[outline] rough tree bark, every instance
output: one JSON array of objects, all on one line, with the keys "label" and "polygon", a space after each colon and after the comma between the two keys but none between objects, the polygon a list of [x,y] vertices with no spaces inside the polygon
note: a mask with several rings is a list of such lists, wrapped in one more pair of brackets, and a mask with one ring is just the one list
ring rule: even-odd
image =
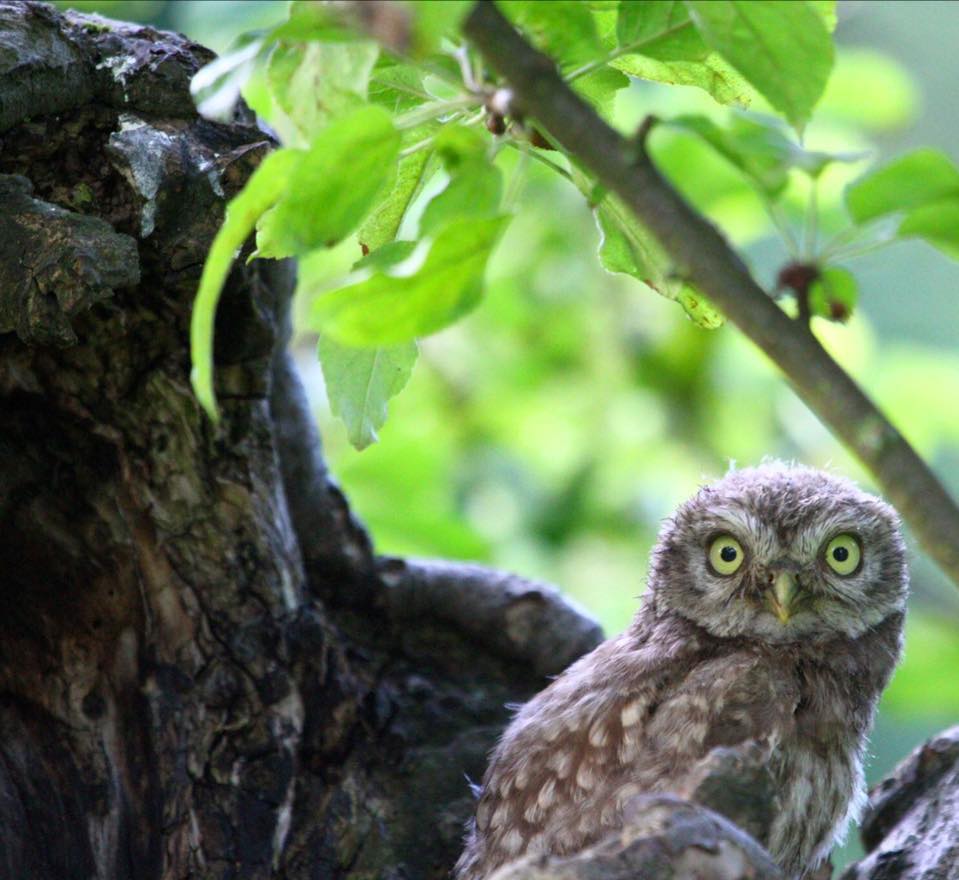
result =
[{"label": "rough tree bark", "polygon": [[868,855],[843,873],[841,880],[956,880],[959,876],[959,725],[921,745],[872,791],[862,825],[862,839]]},{"label": "rough tree bark", "polygon": [[[442,878],[455,859],[471,804],[464,774],[478,778],[511,701],[522,700],[600,638],[599,628],[548,587],[474,566],[379,558],[324,466],[320,445],[285,345],[292,271],[289,265],[238,261],[220,308],[216,348],[220,426],[203,417],[189,387],[188,319],[200,268],[225,204],[273,144],[243,110],[230,126],[198,118],[188,92],[189,78],[212,54],[182,37],[25,3],[0,0],[0,595],[0,877],[34,880],[138,880],[186,878]],[[635,829],[594,857],[592,871],[561,876],[619,877],[601,865],[618,846],[646,846],[662,873],[702,854],[734,853],[746,876],[769,876],[764,855],[743,832],[705,810],[659,799],[636,805]],[[728,787],[703,781],[703,800],[750,828],[763,790],[758,783],[732,804]]]},{"label": "rough tree bark", "polygon": [[21,3],[1,3],[0,13],[0,511],[0,877],[15,878],[442,877],[455,858],[470,800],[464,772],[478,777],[509,700],[522,699],[599,638],[599,630],[546,587],[470,567],[379,559],[327,473],[283,339],[290,266],[239,262],[223,305],[217,343],[218,389],[225,417],[217,429],[201,413],[190,391],[187,324],[199,272],[227,198],[239,188],[271,143],[247,115],[226,127],[197,118],[188,90],[189,78],[212,55],[181,37]]}]

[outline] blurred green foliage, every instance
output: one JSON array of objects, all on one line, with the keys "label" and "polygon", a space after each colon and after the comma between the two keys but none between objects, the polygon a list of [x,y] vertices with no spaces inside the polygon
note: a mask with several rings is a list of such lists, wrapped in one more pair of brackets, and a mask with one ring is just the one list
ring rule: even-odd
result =
[{"label": "blurred green foliage", "polygon": [[[329,462],[381,552],[473,559],[558,583],[614,632],[625,626],[643,589],[648,553],[663,518],[702,483],[735,463],[752,464],[769,455],[832,468],[869,485],[868,477],[806,409],[776,370],[732,327],[708,332],[693,325],[680,310],[627,276],[606,273],[595,258],[600,235],[580,193],[549,169],[506,149],[495,160],[509,189],[518,163],[526,163],[523,189],[511,194],[518,213],[493,254],[484,304],[458,324],[421,342],[421,358],[374,446],[357,453],[328,407],[310,333],[298,335],[295,349],[317,411]],[[859,305],[847,326],[815,322],[819,336],[956,492],[959,486],[959,273],[930,258],[927,246],[916,242],[850,265],[858,277]],[[945,107],[952,78],[920,80],[876,46],[896,52],[921,71],[928,41],[959,39],[959,4],[924,4],[921,18],[927,45],[910,45],[914,4],[867,3],[851,6],[837,27],[838,59],[823,100],[805,134],[805,148],[850,153],[921,144],[924,120],[941,135],[923,104]],[[869,776],[874,780],[924,736],[959,717],[959,596],[912,543],[914,589],[907,630],[907,655],[883,701]],[[760,199],[733,164],[689,131],[657,130],[651,146],[657,162],[696,206],[722,226],[769,288],[789,255],[782,238],[768,222]],[[118,17],[148,18],[224,50],[234,34],[285,19],[285,3],[168,2],[83,4]],[[619,93],[611,116],[626,131],[647,114],[695,114],[725,125],[730,116],[700,90],[635,82]],[[818,179],[819,233],[828,236],[841,228],[843,188],[866,167],[862,160],[830,165]],[[360,255],[354,236],[301,267],[316,289],[335,284]],[[802,237],[810,182],[790,171],[779,217]],[[304,320],[311,303],[302,301],[296,311]],[[419,211],[433,191],[419,195]]]}]

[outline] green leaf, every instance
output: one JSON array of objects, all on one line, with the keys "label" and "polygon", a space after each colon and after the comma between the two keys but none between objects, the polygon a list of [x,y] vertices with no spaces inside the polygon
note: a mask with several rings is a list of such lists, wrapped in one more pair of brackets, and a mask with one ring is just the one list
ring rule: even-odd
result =
[{"label": "green leaf", "polygon": [[618,52],[634,52],[663,61],[688,60],[703,61],[710,51],[693,23],[682,0],[622,0],[619,5],[616,33],[618,44]]},{"label": "green leaf", "polygon": [[789,143],[779,133],[758,124],[742,119],[736,120],[728,130],[707,117],[701,116],[680,116],[665,123],[671,127],[697,135],[748,177],[763,193],[772,198],[777,197],[788,183],[789,161]]},{"label": "green leaf", "polygon": [[[609,58],[609,65],[628,75],[657,82],[694,86],[704,90],[720,103],[748,106],[756,93],[751,86],[714,51],[693,60],[664,60],[634,51],[624,51],[617,37],[618,13],[599,9],[592,13],[604,52],[603,57]],[[657,36],[651,35],[650,46],[654,46],[658,55],[680,55],[681,51],[669,48],[677,35],[661,33]],[[690,31],[695,31],[695,26],[690,24]],[[679,13],[674,11],[673,18]]]},{"label": "green leaf", "polygon": [[723,325],[725,318],[704,296],[682,280],[672,277],[668,257],[653,236],[639,223],[628,209],[613,194],[604,194],[583,174],[574,168],[572,181],[592,203],[598,195],[602,200],[593,205],[594,214],[601,236],[599,251],[600,262],[607,271],[630,275],[666,298],[678,303],[693,322],[706,329],[714,329]]},{"label": "green leaf", "polygon": [[425,57],[421,60],[420,65],[424,72],[423,83],[426,90],[433,99],[443,101],[453,100],[464,95],[463,74],[459,63],[452,55],[440,52]]},{"label": "green leaf", "polygon": [[805,150],[787,137],[777,125],[768,123],[758,118],[734,115],[725,128],[705,116],[691,115],[664,121],[664,125],[697,135],[742,172],[765,195],[773,199],[777,198],[787,185],[790,170],[796,168],[815,178],[833,161],[854,161],[862,158],[862,154],[834,154]]},{"label": "green leaf", "polygon": [[613,207],[612,196],[608,196],[593,210],[601,236],[598,254],[603,268],[612,273],[628,274],[651,287],[654,276],[660,274],[656,264],[659,259],[656,245],[642,227],[633,230],[626,227],[621,211]]},{"label": "green leaf", "polygon": [[536,46],[551,57],[565,70],[587,63],[602,55],[603,50],[593,17],[587,5],[577,0],[551,0],[547,3],[536,0],[502,0],[497,5],[515,24],[519,26]]},{"label": "green leaf", "polygon": [[406,260],[415,252],[418,242],[407,240],[395,240],[384,244],[366,254],[352,266],[353,270],[369,269],[376,270],[385,270]]},{"label": "green leaf", "polygon": [[344,346],[321,333],[318,341],[317,352],[322,369],[331,410],[345,424],[350,442],[359,451],[377,441],[377,430],[386,422],[388,401],[399,393],[407,383],[418,354],[416,342],[383,348],[355,348]]},{"label": "green leaf", "polygon": [[688,318],[699,327],[706,329],[717,329],[725,323],[725,318],[705,296],[689,284],[685,283],[674,284],[669,291],[657,289],[660,294],[674,300],[682,307]]},{"label": "green leaf", "polygon": [[279,114],[275,108],[271,90],[268,80],[268,63],[255,64],[246,80],[242,84],[241,95],[249,108],[258,116],[274,125],[274,116]]},{"label": "green leaf", "polygon": [[440,129],[434,140],[434,148],[448,170],[453,170],[465,163],[479,160],[486,156],[490,140],[474,127],[469,127],[458,124],[447,124]]},{"label": "green leaf", "polygon": [[285,191],[288,174],[302,158],[298,150],[280,149],[266,157],[250,177],[245,186],[226,206],[224,221],[214,239],[207,257],[199,284],[191,319],[191,354],[192,364],[191,381],[198,400],[211,418],[217,420],[218,414],[213,385],[213,336],[216,307],[235,254],[253,230],[258,219]]},{"label": "green leaf", "polygon": [[937,202],[922,206],[909,213],[904,219],[898,229],[898,236],[903,237],[916,236],[921,237],[953,259],[959,259],[959,196],[948,201]]},{"label": "green leaf", "polygon": [[322,295],[312,309],[312,326],[319,332],[327,334],[343,344],[358,346],[387,346],[411,340],[436,331],[450,324],[475,306],[481,297],[483,273],[490,254],[508,218],[498,217],[484,220],[464,219],[453,222],[436,237],[422,266],[413,275],[398,277],[377,273],[366,281]]},{"label": "green leaf", "polygon": [[755,92],[745,79],[718,54],[712,52],[703,62],[689,61],[673,61],[665,62],[639,55],[625,55],[610,62],[612,66],[631,76],[656,82],[697,87],[705,91],[719,103],[746,107],[753,101]]},{"label": "green leaf", "polygon": [[434,100],[433,96],[427,91],[423,83],[424,74],[422,69],[411,64],[400,62],[388,55],[381,54],[370,75],[368,90],[369,101],[383,107],[392,113],[397,114],[407,111],[423,103]]},{"label": "green leaf", "polygon": [[274,27],[267,35],[267,40],[300,41],[316,41],[321,40],[339,42],[354,40],[367,39],[366,34],[356,28],[343,13],[343,10],[332,5],[318,3],[313,0],[294,0],[290,4],[288,20]]},{"label": "green leaf", "polygon": [[258,226],[258,255],[276,257],[302,254],[315,248],[332,246],[354,230],[366,215],[395,171],[400,138],[388,113],[380,107],[365,106],[334,122],[320,133],[290,175],[285,196]]},{"label": "green leaf", "polygon": [[928,149],[921,149],[895,160],[887,165],[860,178],[846,190],[846,201],[850,214],[856,222],[863,223],[888,214],[917,208],[923,205],[959,196],[959,170],[944,152]]},{"label": "green leaf", "polygon": [[837,19],[836,0],[806,0],[821,18],[830,34],[835,30],[837,23]]},{"label": "green leaf", "polygon": [[707,329],[714,329],[723,325],[724,318],[703,295],[681,280],[670,277],[667,257],[658,243],[621,203],[613,195],[607,195],[594,211],[601,234],[599,257],[604,268],[610,272],[630,275],[666,298],[677,302],[697,325]]},{"label": "green leaf", "polygon": [[825,88],[833,62],[832,40],[820,12],[804,0],[685,0],[692,18],[706,42],[731,64],[779,111],[798,129],[802,129]]},{"label": "green leaf", "polygon": [[610,66],[604,66],[573,80],[572,85],[575,91],[585,98],[606,118],[611,118],[617,91],[629,86],[629,78],[618,70]]},{"label": "green leaf", "polygon": [[296,128],[301,146],[307,144],[336,118],[342,116],[366,103],[369,78],[379,51],[375,43],[367,41],[347,43],[313,42],[301,45],[277,46],[270,57],[268,76],[273,98]]},{"label": "green leaf", "polygon": [[190,84],[190,91],[200,114],[207,118],[226,123],[231,122],[242,90],[257,68],[257,59],[264,45],[263,40],[245,34],[235,47],[204,66],[193,77]]},{"label": "green leaf", "polygon": [[829,267],[822,270],[809,289],[809,304],[811,314],[842,323],[848,319],[855,307],[858,299],[858,288],[854,276],[847,270],[837,267]]},{"label": "green leaf", "polygon": [[499,212],[502,190],[502,174],[496,166],[472,162],[461,167],[451,178],[446,188],[431,200],[426,207],[420,221],[420,235],[434,234],[442,227],[459,218],[487,218],[495,216]]},{"label": "green leaf", "polygon": [[423,149],[400,160],[395,181],[389,194],[375,209],[360,229],[358,235],[360,243],[368,249],[374,251],[394,239],[411,202],[416,198],[426,180],[432,175],[432,151]]},{"label": "green leaf", "polygon": [[439,49],[443,38],[458,36],[460,24],[472,5],[471,0],[411,0],[406,0],[406,4],[413,13],[412,26],[412,52],[415,57],[421,57]]}]

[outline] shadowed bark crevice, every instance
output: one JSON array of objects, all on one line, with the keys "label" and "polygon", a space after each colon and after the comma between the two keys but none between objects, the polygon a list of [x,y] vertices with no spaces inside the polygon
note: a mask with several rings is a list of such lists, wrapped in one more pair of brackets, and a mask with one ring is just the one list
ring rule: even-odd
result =
[{"label": "shadowed bark crevice", "polygon": [[27,178],[17,175],[0,175],[0,315],[0,333],[15,331],[21,340],[34,344],[68,346],[78,341],[70,321],[74,316],[111,297],[116,288],[135,286],[139,280],[139,266],[136,242],[128,236],[116,233],[109,224],[98,218],[72,212],[32,197],[32,184]]}]

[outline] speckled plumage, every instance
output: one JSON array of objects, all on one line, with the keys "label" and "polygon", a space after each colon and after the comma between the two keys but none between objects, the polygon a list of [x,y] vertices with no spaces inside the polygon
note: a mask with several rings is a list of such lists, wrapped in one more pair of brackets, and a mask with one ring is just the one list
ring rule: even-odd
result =
[{"label": "speckled plumage", "polygon": [[[889,506],[842,479],[807,468],[773,463],[733,472],[684,503],[665,524],[652,555],[648,590],[630,628],[579,660],[517,712],[492,755],[465,848],[455,870],[456,880],[482,880],[500,865],[529,852],[568,854],[592,843],[620,824],[625,803],[639,792],[683,792],[702,759],[718,745],[762,749],[777,785],[777,812],[765,844],[790,877],[800,877],[824,859],[864,797],[861,759],[878,698],[898,660],[908,579],[898,518]],[[855,535],[863,556],[858,570],[842,578],[827,566],[824,547],[839,533]],[[736,574],[721,577],[708,561],[708,549],[718,533],[735,536],[745,556]],[[769,610],[773,578],[785,569],[799,586],[785,623]]]}]

